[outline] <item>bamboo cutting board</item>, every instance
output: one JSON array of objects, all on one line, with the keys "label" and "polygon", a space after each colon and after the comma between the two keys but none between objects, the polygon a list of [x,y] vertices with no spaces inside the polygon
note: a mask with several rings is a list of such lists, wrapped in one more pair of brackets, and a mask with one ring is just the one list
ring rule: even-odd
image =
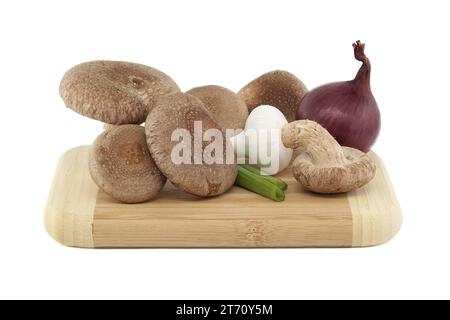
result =
[{"label": "bamboo cutting board", "polygon": [[90,248],[203,247],[229,248],[234,247],[252,248],[257,247],[364,247],[385,243],[396,235],[402,224],[402,213],[383,163],[375,153],[371,152],[370,157],[377,162],[377,175],[370,184],[352,193],[341,195],[318,195],[305,191],[287,169],[281,176],[289,185],[284,202],[277,203],[235,186],[227,193],[216,198],[203,199],[180,192],[168,183],[158,198],[148,203],[131,205],[119,203],[99,190],[90,177],[88,170],[88,146],[81,146],[67,152],[60,158],[45,210],[45,225],[48,232],[56,241],[68,246]]}]

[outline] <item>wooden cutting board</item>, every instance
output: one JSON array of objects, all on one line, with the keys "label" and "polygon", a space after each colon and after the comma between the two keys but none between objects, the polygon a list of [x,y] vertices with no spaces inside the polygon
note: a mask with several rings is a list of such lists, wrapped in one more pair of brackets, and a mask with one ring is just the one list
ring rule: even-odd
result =
[{"label": "wooden cutting board", "polygon": [[88,146],[81,146],[67,152],[60,158],[45,210],[45,225],[48,232],[56,241],[68,246],[90,248],[100,248],[211,247],[225,248],[238,247],[246,248],[267,247],[362,247],[385,243],[396,235],[402,224],[402,214],[389,178],[381,159],[371,151],[370,156],[377,164],[377,175],[370,184],[352,193],[341,195],[319,195],[305,191],[292,176],[289,169],[279,176],[289,183],[285,202],[278,203],[234,186],[228,193],[215,198],[203,199],[181,192],[168,182],[158,198],[148,203],[131,205],[119,203],[99,190],[90,177],[88,170]]}]

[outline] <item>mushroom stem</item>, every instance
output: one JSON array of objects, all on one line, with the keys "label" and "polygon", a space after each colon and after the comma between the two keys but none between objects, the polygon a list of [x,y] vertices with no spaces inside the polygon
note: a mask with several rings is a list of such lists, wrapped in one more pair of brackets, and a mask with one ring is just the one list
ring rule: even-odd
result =
[{"label": "mushroom stem", "polygon": [[342,148],[326,129],[316,122],[309,120],[298,120],[285,125],[282,129],[282,141],[285,146],[289,148],[296,149],[300,148],[302,153],[306,153],[314,162],[323,164],[324,166],[331,165],[343,165],[347,162]]}]

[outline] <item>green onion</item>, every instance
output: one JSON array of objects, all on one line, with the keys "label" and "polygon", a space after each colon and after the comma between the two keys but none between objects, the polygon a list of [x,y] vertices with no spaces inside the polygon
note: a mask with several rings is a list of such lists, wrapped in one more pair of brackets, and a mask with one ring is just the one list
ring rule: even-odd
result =
[{"label": "green onion", "polygon": [[280,188],[283,191],[287,189],[288,185],[287,183],[280,179],[267,175],[262,175],[261,173],[261,169],[251,165],[242,165],[240,166],[247,170],[262,177],[273,184]]},{"label": "green onion", "polygon": [[236,179],[235,184],[236,185],[271,199],[275,201],[282,201],[285,199],[285,195],[282,189],[275,184],[271,183],[268,179],[265,179],[265,176],[259,175],[247,169],[244,166],[240,165],[238,167],[238,174]]}]

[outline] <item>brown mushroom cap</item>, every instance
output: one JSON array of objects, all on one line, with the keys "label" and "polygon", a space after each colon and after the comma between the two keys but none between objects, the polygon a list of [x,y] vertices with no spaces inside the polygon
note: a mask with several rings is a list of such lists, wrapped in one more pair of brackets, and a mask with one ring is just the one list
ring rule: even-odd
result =
[{"label": "brown mushroom cap", "polygon": [[93,144],[90,152],[89,167],[91,176],[100,189],[112,197],[120,201],[128,203],[136,203],[148,201],[156,196],[164,186],[166,179],[159,170],[151,157],[147,146],[144,127],[137,125],[122,125],[106,131],[99,135]]},{"label": "brown mushroom cap", "polygon": [[319,193],[341,193],[348,192],[361,187],[368,183],[374,178],[376,170],[376,165],[366,154],[356,149],[340,146],[327,130],[314,121],[306,120],[300,120],[285,125],[282,130],[282,141],[285,146],[291,148],[299,148],[300,154],[294,161],[292,167],[294,177],[307,189]]},{"label": "brown mushroom cap", "polygon": [[248,84],[237,93],[246,104],[250,112],[255,108],[261,105],[269,105],[278,108],[285,116],[289,122],[295,121],[296,111],[302,100],[308,91],[304,83],[291,73],[284,71],[272,71],[259,77]]},{"label": "brown mushroom cap", "polygon": [[[199,99],[189,94],[176,93],[160,97],[150,112],[146,122],[146,132],[149,149],[156,164],[166,177],[178,188],[194,195],[205,197],[214,196],[224,193],[233,185],[237,174],[237,166],[234,160],[232,164],[208,164],[203,161],[199,164],[194,164],[194,121],[202,121],[202,136],[207,129],[216,129],[220,132],[220,127],[206,110]],[[172,161],[171,155],[174,148],[180,141],[171,141],[172,133],[177,129],[186,129],[190,134],[191,156],[189,164],[183,163],[177,164]],[[232,152],[233,148],[227,139],[223,139],[223,151],[228,150]],[[204,149],[210,142],[203,142],[200,149]],[[222,159],[227,159],[224,153]]]},{"label": "brown mushroom cap", "polygon": [[117,125],[105,123],[103,126],[103,129],[104,131],[111,130],[118,127],[120,125]]},{"label": "brown mushroom cap", "polygon": [[214,120],[224,129],[244,129],[249,113],[246,105],[238,95],[229,89],[220,86],[212,85],[199,87],[189,90],[187,93],[197,97],[203,102],[204,106],[212,115]]},{"label": "brown mushroom cap", "polygon": [[179,91],[179,87],[169,76],[158,70],[144,65],[125,62],[111,61],[94,61],[77,65],[65,73],[60,85],[60,94],[66,106],[83,115],[109,124],[139,124],[144,122],[154,100],[157,96]]},{"label": "brown mushroom cap", "polygon": [[362,152],[356,149],[344,147],[345,164],[335,164],[328,167],[321,167],[320,164],[314,162],[308,153],[303,153],[296,158],[293,163],[293,176],[307,189],[319,193],[329,194],[336,193],[344,193],[354,190],[363,186],[373,179],[376,168],[373,162]]}]

